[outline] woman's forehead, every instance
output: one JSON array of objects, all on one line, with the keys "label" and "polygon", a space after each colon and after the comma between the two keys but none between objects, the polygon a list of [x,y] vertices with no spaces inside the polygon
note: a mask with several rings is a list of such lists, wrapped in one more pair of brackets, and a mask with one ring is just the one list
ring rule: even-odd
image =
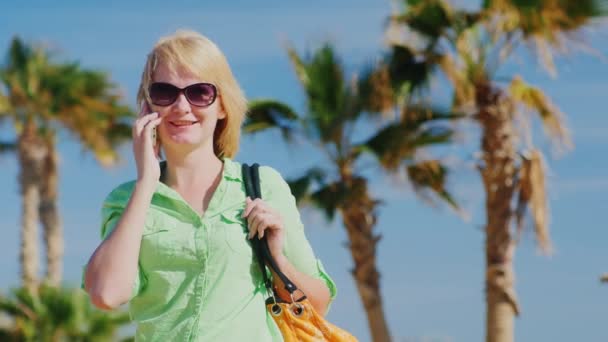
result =
[{"label": "woman's forehead", "polygon": [[204,82],[208,82],[210,81],[205,79],[198,74],[186,67],[178,65],[168,65],[164,63],[160,63],[154,71],[153,76],[153,80],[156,82],[164,82],[173,84],[179,87],[184,87],[191,84],[195,83]]}]

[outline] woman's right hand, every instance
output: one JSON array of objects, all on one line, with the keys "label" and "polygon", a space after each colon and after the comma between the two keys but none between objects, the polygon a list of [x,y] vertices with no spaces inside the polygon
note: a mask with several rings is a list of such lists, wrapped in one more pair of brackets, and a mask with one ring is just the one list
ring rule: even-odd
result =
[{"label": "woman's right hand", "polygon": [[160,168],[155,147],[155,142],[153,139],[153,129],[161,123],[162,119],[157,112],[149,113],[148,105],[144,104],[138,118],[133,125],[133,149],[136,162],[137,172],[137,183],[143,183],[146,187],[151,186],[154,190],[160,177]]}]

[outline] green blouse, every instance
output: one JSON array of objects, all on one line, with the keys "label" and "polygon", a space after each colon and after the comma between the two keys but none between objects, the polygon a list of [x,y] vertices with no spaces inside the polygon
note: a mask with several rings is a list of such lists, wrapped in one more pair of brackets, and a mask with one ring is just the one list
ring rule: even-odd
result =
[{"label": "green blouse", "polygon": [[[131,316],[137,323],[136,341],[282,341],[281,334],[264,305],[267,294],[258,265],[247,236],[246,222],[241,217],[245,204],[245,192],[242,180],[240,164],[225,157],[222,178],[204,214],[201,218],[177,192],[160,182],[153,196],[146,218],[139,256],[139,275],[136,279],[129,305]],[[262,198],[272,207],[281,213],[285,227],[285,241],[284,252],[289,261],[299,270],[326,283],[333,299],[336,294],[336,286],[316,258],[304,233],[304,228],[294,199],[287,184],[277,171],[269,167],[260,167]],[[103,203],[101,234],[103,240],[113,230],[127,204],[134,187],[134,180],[121,185],[112,191]]]}]

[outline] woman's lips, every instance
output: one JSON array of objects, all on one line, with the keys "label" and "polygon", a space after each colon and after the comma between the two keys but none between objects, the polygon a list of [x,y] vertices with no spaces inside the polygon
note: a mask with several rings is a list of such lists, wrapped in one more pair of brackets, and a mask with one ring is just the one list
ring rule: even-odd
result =
[{"label": "woman's lips", "polygon": [[194,124],[198,123],[198,121],[178,120],[176,121],[170,121],[170,124],[175,127],[185,127],[190,126]]}]

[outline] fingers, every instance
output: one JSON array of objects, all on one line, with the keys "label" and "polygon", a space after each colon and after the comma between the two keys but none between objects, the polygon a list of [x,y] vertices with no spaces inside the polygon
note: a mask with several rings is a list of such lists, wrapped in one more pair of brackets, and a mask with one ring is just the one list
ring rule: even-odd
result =
[{"label": "fingers", "polygon": [[277,213],[273,210],[265,203],[260,199],[257,199],[253,201],[249,198],[246,199],[246,207],[243,213],[243,217],[247,217],[249,233],[248,238],[250,239],[257,235],[259,239],[263,238],[265,234],[265,230],[268,228],[273,229],[280,229],[280,220]]},{"label": "fingers", "polygon": [[248,221],[250,223],[248,224],[250,232],[249,231],[248,238],[250,239],[257,235],[260,240],[264,236],[264,231],[268,226],[268,218],[269,220],[268,214],[264,213],[255,213],[255,210]]},{"label": "fingers", "polygon": [[140,136],[145,127],[152,121],[160,117],[158,113],[151,113],[149,114],[144,116],[137,119],[133,127],[134,132],[134,137],[136,137]]},{"label": "fingers", "polygon": [[144,139],[152,139],[153,133],[152,134],[153,129],[157,127],[161,122],[163,118],[164,117],[158,117],[151,120],[147,123],[143,129],[144,129]]},{"label": "fingers", "polygon": [[248,198],[247,201],[247,206],[243,216],[247,218],[249,232],[248,236],[249,240],[259,233],[260,227],[264,224],[263,220],[263,216],[266,214],[263,207],[263,203],[258,198],[254,201]]},{"label": "fingers", "polygon": [[253,202],[250,197],[246,197],[246,206],[241,217],[244,218],[248,216],[252,209],[253,209],[254,205],[252,205]]},{"label": "fingers", "polygon": [[252,211],[258,207],[258,206],[263,207],[265,206],[265,203],[260,199],[253,200],[249,197],[247,197],[246,200],[246,206],[244,211],[243,212],[242,217],[244,218],[249,217]]}]

